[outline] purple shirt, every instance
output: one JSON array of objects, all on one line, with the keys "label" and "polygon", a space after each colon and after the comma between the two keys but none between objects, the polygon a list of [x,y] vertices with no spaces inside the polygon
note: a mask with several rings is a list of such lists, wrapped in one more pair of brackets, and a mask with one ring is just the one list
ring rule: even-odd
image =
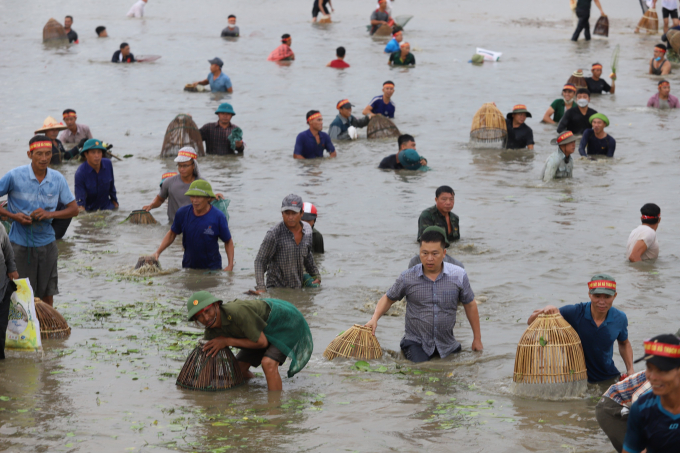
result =
[{"label": "purple shirt", "polygon": [[[648,100],[647,107],[660,108],[660,100],[659,93],[656,93]],[[680,108],[680,103],[677,97],[669,94],[668,103],[670,108]]]}]

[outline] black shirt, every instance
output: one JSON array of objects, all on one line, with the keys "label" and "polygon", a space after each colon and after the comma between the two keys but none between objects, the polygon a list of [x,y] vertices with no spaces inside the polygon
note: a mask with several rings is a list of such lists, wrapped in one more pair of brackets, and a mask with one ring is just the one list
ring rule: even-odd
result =
[{"label": "black shirt", "polygon": [[78,36],[76,32],[72,29],[67,33],[68,40],[69,38],[69,43],[77,42],[78,40]]},{"label": "black shirt", "polygon": [[79,154],[78,147],[73,147],[70,151],[66,151],[62,143],[59,139],[55,139],[52,144],[52,157],[50,163],[52,165],[60,164],[67,160],[69,160]]},{"label": "black shirt", "polygon": [[596,82],[591,76],[585,79],[588,89],[591,94],[601,94],[604,92],[611,92],[611,86],[604,80],[600,78]]},{"label": "black shirt", "polygon": [[401,163],[397,162],[397,156],[395,153],[384,158],[380,163],[378,168],[381,169],[404,169],[403,165]]},{"label": "black shirt", "polygon": [[506,146],[507,149],[523,149],[530,145],[534,145],[533,133],[531,128],[527,125],[523,123],[518,128],[513,128],[513,124],[512,119],[506,119],[508,135]]},{"label": "black shirt", "polygon": [[578,106],[574,103],[573,107],[565,112],[565,114],[558,125],[557,132],[561,133],[565,131],[570,131],[575,135],[581,135],[587,129],[591,127],[590,125],[589,118],[598,112],[588,107],[585,115],[582,114]]},{"label": "black shirt", "polygon": [[312,249],[313,253],[324,253],[324,243],[322,234],[314,228],[313,227],[312,242]]},{"label": "black shirt", "polygon": [[136,61],[133,54],[129,53],[127,57],[123,57],[121,61],[121,52],[122,51],[118,50],[113,54],[111,61],[115,63],[121,63],[119,62],[127,63],[131,63]]}]

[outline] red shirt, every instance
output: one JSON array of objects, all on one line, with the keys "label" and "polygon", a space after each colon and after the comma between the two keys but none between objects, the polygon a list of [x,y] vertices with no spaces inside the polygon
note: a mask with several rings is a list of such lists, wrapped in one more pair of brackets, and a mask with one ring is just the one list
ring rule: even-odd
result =
[{"label": "red shirt", "polygon": [[334,60],[330,63],[330,67],[335,68],[340,68],[338,69],[347,68],[351,66],[343,61],[344,60],[337,59],[335,60]]}]

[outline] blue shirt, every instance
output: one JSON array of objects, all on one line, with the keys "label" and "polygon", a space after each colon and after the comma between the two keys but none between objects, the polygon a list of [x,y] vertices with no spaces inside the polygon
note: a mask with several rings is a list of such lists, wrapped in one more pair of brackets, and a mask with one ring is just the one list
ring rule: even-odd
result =
[{"label": "blue shirt", "polygon": [[319,132],[320,143],[317,144],[315,137],[309,129],[298,134],[295,145],[294,154],[303,156],[305,159],[318,158],[323,157],[324,149],[331,153],[335,151],[334,146],[328,134],[322,131]]},{"label": "blue shirt", "polygon": [[[29,215],[39,207],[49,212],[55,212],[60,201],[65,206],[75,200],[62,174],[49,168],[43,181],[39,183],[33,171],[31,164],[12,169],[0,179],[0,196],[8,195],[8,201],[7,210],[13,214],[21,213]],[[22,225],[18,222],[13,222],[9,236],[12,243],[26,247],[42,247],[55,241],[55,234],[51,224],[53,219],[41,221],[35,221],[30,225]]]},{"label": "blue shirt", "polygon": [[395,112],[395,106],[391,100],[386,104],[384,103],[382,94],[373,98],[369,104],[372,108],[372,112],[375,114],[381,114],[386,117],[390,118],[394,118]]},{"label": "blue shirt", "polygon": [[232,88],[232,84],[230,78],[223,72],[221,72],[219,77],[216,80],[211,72],[207,78],[209,82],[212,92],[227,92],[228,89]]},{"label": "blue shirt", "polygon": [[591,383],[608,380],[619,376],[620,374],[613,361],[613,345],[615,341],[624,341],[628,339],[627,320],[625,313],[613,307],[609,311],[605,320],[598,328],[592,317],[591,308],[591,301],[577,304],[560,307],[560,313],[575,330],[579,336],[583,347],[588,378]]},{"label": "blue shirt", "polygon": [[385,48],[384,51],[386,53],[390,53],[390,54],[400,50],[400,45],[398,41],[394,38],[392,38],[388,43]]},{"label": "blue shirt", "polygon": [[648,453],[675,453],[680,451],[680,414],[673,414],[663,408],[659,396],[649,392],[642,396],[632,405],[628,418],[626,435],[623,448],[630,453],[639,453],[646,448]]},{"label": "blue shirt", "polygon": [[114,180],[113,167],[110,159],[102,158],[100,170],[98,174],[87,162],[82,163],[77,170],[75,174],[75,195],[78,206],[83,206],[86,211],[106,210],[110,210],[114,209],[114,200],[117,204],[117,198]]},{"label": "blue shirt", "polygon": [[579,152],[581,156],[594,155],[605,155],[608,157],[613,157],[616,147],[616,141],[609,133],[605,138],[600,139],[595,136],[593,129],[586,129],[583,134],[579,147]]},{"label": "blue shirt", "polygon": [[182,267],[184,268],[217,270],[222,268],[222,262],[218,242],[218,238],[226,243],[232,240],[225,215],[218,209],[212,206],[208,212],[201,216],[196,216],[192,205],[182,207],[177,210],[171,230],[176,234],[183,234],[182,241],[184,252]]}]

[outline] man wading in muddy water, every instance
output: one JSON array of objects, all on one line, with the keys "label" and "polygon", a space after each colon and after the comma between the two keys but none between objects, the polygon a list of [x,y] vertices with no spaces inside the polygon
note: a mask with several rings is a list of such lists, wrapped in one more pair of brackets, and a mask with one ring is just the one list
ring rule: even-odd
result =
[{"label": "man wading in muddy water", "polygon": [[471,348],[474,352],[483,350],[478,309],[465,270],[452,264],[443,262],[446,251],[445,239],[441,233],[436,231],[427,231],[421,236],[420,255],[422,263],[402,273],[395,283],[379,301],[372,318],[366,325],[375,334],[379,318],[387,312],[393,303],[406,297],[405,334],[401,341],[400,346],[407,359],[415,363],[429,361],[438,354],[443,359],[450,354],[460,352],[463,346],[454,338],[453,329],[456,323],[457,306],[460,301],[463,305],[474,336]]},{"label": "man wading in muddy water", "polygon": [[202,349],[207,354],[214,357],[222,349],[229,347],[241,348],[236,357],[237,363],[247,380],[254,377],[249,367],[262,366],[269,391],[282,391],[282,381],[278,369],[290,356],[291,362],[287,375],[291,377],[304,368],[311,356],[313,343],[309,326],[300,311],[290,303],[277,299],[235,300],[226,304],[206,291],[200,291],[193,294],[187,301],[188,319],[200,322],[205,328],[205,339],[209,340]]}]

